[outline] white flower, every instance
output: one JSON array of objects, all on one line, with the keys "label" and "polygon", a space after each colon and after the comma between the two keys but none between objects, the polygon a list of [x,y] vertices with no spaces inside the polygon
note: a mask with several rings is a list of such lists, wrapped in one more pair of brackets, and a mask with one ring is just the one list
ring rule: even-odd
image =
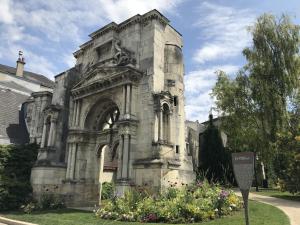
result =
[{"label": "white flower", "polygon": [[219,210],[217,208],[213,211],[218,212]]}]

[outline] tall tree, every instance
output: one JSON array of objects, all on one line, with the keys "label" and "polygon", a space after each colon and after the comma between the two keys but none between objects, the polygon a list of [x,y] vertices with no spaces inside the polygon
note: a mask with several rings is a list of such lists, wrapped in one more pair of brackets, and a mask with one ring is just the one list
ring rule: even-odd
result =
[{"label": "tall tree", "polygon": [[229,164],[229,160],[230,156],[229,155],[224,148],[220,130],[213,124],[213,117],[211,114],[209,117],[209,124],[203,134],[203,141],[202,148],[200,152],[200,164],[199,173],[205,176],[209,181],[218,182],[224,184],[232,183],[233,179],[232,178],[232,169]]},{"label": "tall tree", "polygon": [[213,95],[216,100],[216,108],[225,116],[222,125],[229,138],[228,144],[232,151],[255,151],[265,163],[269,163],[273,155],[274,149],[278,133],[284,131],[289,126],[291,119],[289,111],[291,106],[290,99],[299,87],[300,73],[300,64],[299,51],[300,43],[299,26],[291,23],[289,17],[284,15],[277,20],[273,15],[263,14],[249,30],[251,32],[253,41],[251,47],[244,49],[243,53],[247,61],[246,65],[239,71],[235,79],[231,79],[222,71],[218,71],[218,79],[213,91]]}]

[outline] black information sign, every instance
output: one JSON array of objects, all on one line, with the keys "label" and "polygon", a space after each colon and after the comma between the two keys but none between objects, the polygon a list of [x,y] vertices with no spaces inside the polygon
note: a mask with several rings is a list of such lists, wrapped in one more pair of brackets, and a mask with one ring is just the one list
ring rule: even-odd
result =
[{"label": "black information sign", "polygon": [[245,211],[245,215],[246,225],[249,225],[248,203],[249,190],[250,190],[252,184],[254,172],[254,153],[252,152],[244,152],[240,153],[233,153],[232,156],[232,160],[235,177],[242,194],[244,203]]}]

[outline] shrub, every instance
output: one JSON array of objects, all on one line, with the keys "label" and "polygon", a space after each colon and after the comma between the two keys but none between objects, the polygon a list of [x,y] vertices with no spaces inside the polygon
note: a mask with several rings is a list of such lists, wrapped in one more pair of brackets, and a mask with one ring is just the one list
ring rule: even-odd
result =
[{"label": "shrub", "polygon": [[63,199],[60,195],[52,193],[48,193],[42,195],[39,201],[35,202],[33,201],[27,204],[21,206],[21,208],[24,212],[29,214],[30,213],[33,211],[45,210],[52,209],[60,209],[65,208],[65,204]]},{"label": "shrub", "polygon": [[43,194],[40,199],[38,203],[38,208],[41,209],[60,209],[65,207],[65,204],[62,197],[60,195],[52,193],[46,193],[48,194]]},{"label": "shrub", "polygon": [[109,182],[104,182],[102,185],[101,199],[105,200],[106,199],[112,199],[110,198],[114,197],[114,193],[115,189],[114,184]]},{"label": "shrub", "polygon": [[193,222],[210,220],[219,217],[230,214],[234,211],[239,210],[242,206],[241,202],[237,196],[232,191],[223,189],[217,185],[211,185],[206,181],[193,185],[184,185],[180,188],[175,189],[173,185],[159,195],[154,196],[145,191],[141,191],[141,188],[133,188],[129,191],[127,191],[123,197],[118,198],[114,198],[109,201],[101,208],[96,211],[96,216],[105,219],[109,219],[127,221],[152,222],[179,223]]},{"label": "shrub", "polygon": [[24,202],[28,202],[31,198],[32,189],[30,183],[30,177],[31,169],[34,164],[36,160],[37,153],[38,147],[36,144],[27,144],[25,145],[0,145],[0,210],[7,210],[19,208],[21,204],[24,204]]},{"label": "shrub", "polygon": [[231,165],[231,159],[229,151],[223,146],[223,142],[220,130],[213,123],[213,118],[211,114],[209,117],[209,124],[203,134],[203,142],[201,147],[201,151],[199,152],[200,156],[200,165],[197,172],[197,179],[204,175],[209,181],[221,183],[224,185],[234,184],[234,180],[233,169]]}]

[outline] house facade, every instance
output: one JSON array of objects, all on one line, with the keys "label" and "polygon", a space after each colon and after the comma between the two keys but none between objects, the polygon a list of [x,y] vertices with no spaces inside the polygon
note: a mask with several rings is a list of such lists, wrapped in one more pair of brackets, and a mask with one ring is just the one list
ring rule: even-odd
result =
[{"label": "house facade", "polygon": [[[38,92],[43,91],[51,93],[53,90],[54,82],[42,75],[24,70],[25,60],[21,51],[20,52],[16,63],[16,67],[11,67],[6,65],[0,64],[0,145],[17,144],[22,144],[30,142],[26,121],[25,122],[26,112],[23,103],[30,97],[33,92]],[[31,142],[35,141],[33,138]]]}]

